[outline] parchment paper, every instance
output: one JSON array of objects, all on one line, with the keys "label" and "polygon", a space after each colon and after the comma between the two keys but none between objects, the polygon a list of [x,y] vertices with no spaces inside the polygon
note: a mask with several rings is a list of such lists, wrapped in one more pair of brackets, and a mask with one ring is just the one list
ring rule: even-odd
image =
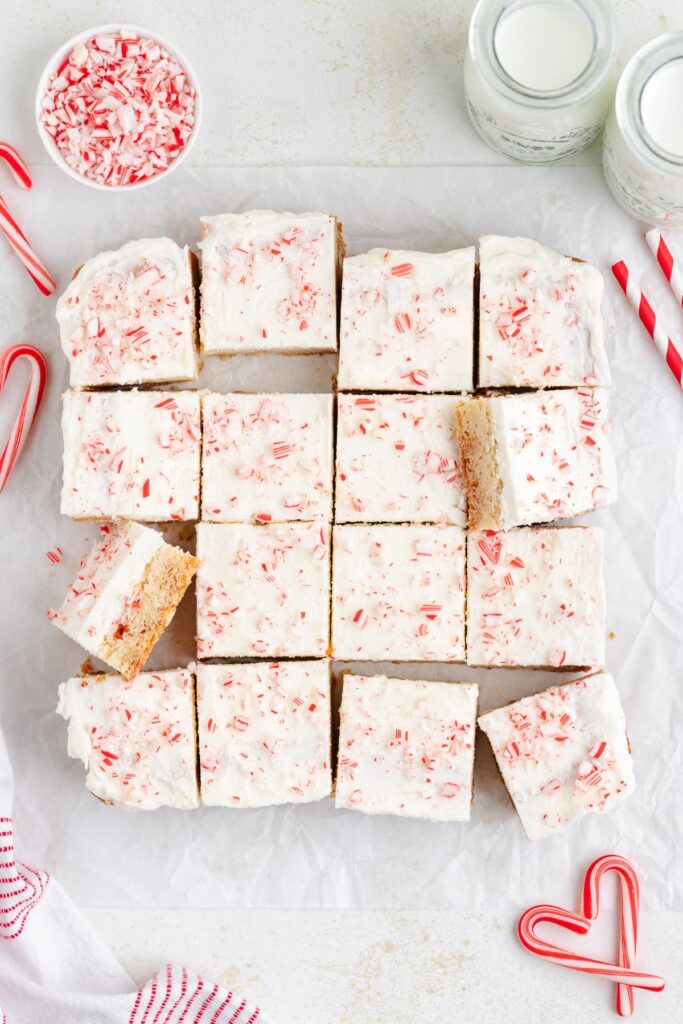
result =
[{"label": "parchment paper", "polygon": [[[37,168],[33,193],[6,192],[8,203],[63,288],[84,258],[135,237],[168,234],[180,242],[197,243],[200,215],[257,207],[333,211],[342,218],[350,253],[379,245],[440,251],[467,244],[486,232],[526,235],[597,264],[606,276],[605,319],[615,384],[612,404],[621,493],[618,506],[590,518],[607,529],[608,667],[616,676],[626,712],[639,789],[612,815],[589,817],[559,836],[533,844],[527,841],[494,767],[487,741],[478,739],[472,821],[467,825],[436,824],[334,811],[333,802],[251,811],[208,809],[131,814],[102,806],[83,787],[83,767],[66,756],[66,725],[54,712],[58,682],[78,671],[85,654],[47,621],[45,610],[58,602],[96,528],[59,516],[60,461],[59,396],[67,384],[67,365],[58,346],[53,299],[43,298],[0,238],[0,304],[3,346],[21,340],[37,343],[49,354],[52,379],[29,444],[0,503],[2,642],[0,646],[0,714],[17,777],[17,831],[36,863],[56,873],[78,903],[93,905],[452,907],[511,909],[541,899],[575,901],[577,880],[592,857],[613,850],[633,858],[643,876],[646,906],[683,909],[683,804],[680,797],[683,762],[683,657],[681,644],[683,600],[682,459],[683,396],[610,277],[609,266],[618,257],[632,261],[666,322],[680,339],[683,321],[636,226],[612,202],[598,169],[468,168],[453,169],[183,169],[150,189],[120,197],[91,191],[52,168]],[[208,360],[199,384],[218,389],[330,390],[336,360],[326,357],[243,357],[227,362]],[[551,681],[548,672],[475,670],[454,666],[374,666],[372,672],[480,682],[482,707],[490,707],[541,689]],[[193,660],[194,594],[190,594],[152,657],[151,666],[171,668]],[[16,369],[0,401],[0,429],[4,437],[23,386],[23,370]],[[44,555],[57,544],[64,550],[63,564],[53,568]],[[168,535],[187,539],[193,531],[182,525]]]}]

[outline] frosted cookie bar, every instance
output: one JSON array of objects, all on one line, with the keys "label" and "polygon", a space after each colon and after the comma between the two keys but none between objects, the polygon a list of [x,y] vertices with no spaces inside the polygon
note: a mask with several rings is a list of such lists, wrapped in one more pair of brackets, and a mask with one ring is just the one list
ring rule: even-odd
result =
[{"label": "frosted cookie bar", "polygon": [[230,522],[268,522],[321,519],[332,519],[333,397],[323,394],[210,394],[203,397],[202,518],[207,521]]},{"label": "frosted cookie bar", "polygon": [[432,682],[388,678],[384,676],[368,677],[345,674],[343,683],[336,790],[336,806],[373,814],[391,814],[437,821],[469,821],[472,798],[475,726],[479,688],[475,684]]},{"label": "frosted cookie bar", "polygon": [[437,395],[340,395],[338,399],[335,516],[337,522],[448,522],[464,526],[466,520],[466,499],[456,427],[456,402],[453,397]]},{"label": "frosted cookie bar", "polygon": [[64,440],[63,483],[60,512],[75,519],[106,520],[121,518],[145,521],[193,520],[199,517],[200,423],[199,395],[195,392],[125,391],[93,392],[68,391],[63,397],[62,427]]},{"label": "frosted cookie bar", "polygon": [[500,529],[573,517],[615,501],[617,489],[616,465],[609,437],[607,390],[600,388],[580,388],[471,399],[458,407],[457,420],[467,491],[469,525],[471,529]]},{"label": "frosted cookie bar", "polygon": [[323,660],[221,665],[200,665],[197,670],[198,737],[202,804],[247,808],[277,804],[312,802],[331,794],[331,723],[329,663]]},{"label": "frosted cookie bar", "polygon": [[196,570],[197,560],[181,550],[166,543],[155,529],[130,522],[102,526],[100,537],[81,561],[78,573],[53,621],[66,634],[92,655],[101,659],[117,670],[126,678],[132,678],[140,672],[155,643],[170,621]]},{"label": "frosted cookie bar", "polygon": [[339,660],[463,661],[465,654],[464,609],[465,577],[465,533],[458,526],[362,525],[341,525],[333,528],[332,654]]},{"label": "frosted cookie bar", "polygon": [[603,342],[603,326],[600,306],[604,282],[599,272],[589,264],[563,256],[529,239],[488,235],[480,239],[479,357],[478,382],[480,387],[547,387],[610,384],[610,374]]},{"label": "frosted cookie bar", "polygon": [[612,675],[601,672],[523,699],[482,715],[477,722],[490,740],[501,775],[529,839],[534,840],[556,834],[587,813],[600,813],[612,810],[634,789],[635,781],[623,710]]},{"label": "frosted cookie bar", "polygon": [[297,214],[257,210],[239,214],[227,214],[202,218],[201,340],[204,353],[223,355],[266,351],[286,353],[334,352],[337,348],[337,271],[343,255],[341,226],[334,216],[315,213]]},{"label": "frosted cookie bar", "polygon": [[198,372],[197,339],[194,287],[196,259],[187,247],[182,248],[169,238],[133,240],[117,250],[104,252],[88,260],[78,270],[57,304],[56,312],[62,347],[70,365],[70,384],[75,388],[170,382],[196,379]]},{"label": "frosted cookie bar", "polygon": [[472,532],[467,537],[467,658],[468,664],[517,666],[578,667],[602,664],[605,658],[605,606],[602,568],[603,556],[603,530],[581,527],[548,528],[528,527],[498,533]]},{"label": "frosted cookie bar", "polygon": [[86,788],[104,803],[131,810],[150,810],[165,806],[190,809],[198,805],[195,734],[194,681],[190,671],[180,670],[144,673],[129,681],[113,674],[75,677],[60,685],[57,712],[68,721],[68,755],[83,761],[86,768]]},{"label": "frosted cookie bar", "polygon": [[197,524],[197,556],[200,563],[197,576],[197,624],[199,657],[322,657],[327,654],[329,641],[329,586],[330,562],[328,524],[320,521],[312,523],[269,524],[265,526],[248,524]]},{"label": "frosted cookie bar", "polygon": [[379,249],[345,259],[342,288],[338,385],[340,389],[391,391],[452,391],[471,390],[473,386],[474,247],[459,250],[437,254]]}]

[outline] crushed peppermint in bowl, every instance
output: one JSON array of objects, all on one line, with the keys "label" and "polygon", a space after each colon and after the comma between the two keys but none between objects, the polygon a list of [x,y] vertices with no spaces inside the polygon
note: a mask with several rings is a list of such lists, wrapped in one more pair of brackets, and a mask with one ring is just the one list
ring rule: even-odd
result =
[{"label": "crushed peppermint in bowl", "polygon": [[42,141],[53,160],[71,176],[91,186],[108,190],[128,190],[145,186],[171,172],[188,153],[199,130],[201,108],[197,79],[184,57],[166,41],[144,29],[123,25],[109,25],[85,31],[64,44],[53,56],[42,73],[36,93],[36,121]]}]

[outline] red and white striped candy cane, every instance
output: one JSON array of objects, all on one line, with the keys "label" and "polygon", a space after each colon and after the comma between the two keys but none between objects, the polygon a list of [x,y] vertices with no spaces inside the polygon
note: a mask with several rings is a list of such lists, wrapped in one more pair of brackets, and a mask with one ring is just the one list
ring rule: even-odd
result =
[{"label": "red and white striped candy cane", "polygon": [[[49,296],[55,289],[56,283],[38,258],[25,235],[12,216],[2,196],[0,196],[0,228],[6,236],[11,246],[17,254],[28,272],[42,293]],[[30,189],[33,183],[26,164],[15,149],[7,143],[0,142],[0,158],[9,168],[16,182],[24,189]]]},{"label": "red and white striped candy cane", "polygon": [[669,283],[679,305],[683,306],[683,273],[667,244],[658,229],[652,229],[644,235],[647,243],[654,254],[660,267]]},{"label": "red and white striped candy cane", "polygon": [[[518,937],[523,946],[530,952],[560,966],[603,977],[617,984],[617,1012],[622,1016],[629,1016],[633,1011],[633,988],[641,988],[652,991],[662,991],[665,981],[659,976],[636,971],[634,965],[637,940],[639,889],[634,869],[626,859],[613,854],[596,860],[587,870],[583,893],[583,913],[574,913],[562,908],[550,905],[533,906],[521,916],[518,923]],[[583,935],[587,934],[593,921],[597,917],[599,885],[604,874],[611,870],[618,871],[622,904],[620,924],[620,952],[618,964],[612,964],[566,950],[536,936],[537,925],[550,923]]]},{"label": "red and white striped candy cane", "polygon": [[0,455],[0,493],[4,489],[13,467],[25,444],[43,395],[47,376],[47,363],[43,354],[33,346],[26,344],[17,344],[10,347],[0,354],[0,393],[3,389],[14,363],[22,359],[26,360],[30,367],[30,379],[19,412],[4,449]]},{"label": "red and white striped candy cane", "polygon": [[641,321],[652,339],[656,347],[664,357],[679,386],[683,387],[683,357],[674,343],[659,324],[652,308],[624,261],[619,261],[612,266],[612,270],[615,277],[631,305],[637,312]]}]

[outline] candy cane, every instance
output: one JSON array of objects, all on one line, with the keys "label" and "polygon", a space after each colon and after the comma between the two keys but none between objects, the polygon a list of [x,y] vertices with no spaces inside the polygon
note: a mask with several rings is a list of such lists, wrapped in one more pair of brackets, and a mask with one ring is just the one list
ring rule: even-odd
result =
[{"label": "candy cane", "polygon": [[[636,951],[639,898],[638,880],[632,865],[624,858],[614,855],[608,855],[595,861],[586,872],[583,893],[583,913],[574,913],[553,905],[538,905],[527,910],[520,918],[518,924],[518,937],[523,946],[533,954],[547,959],[560,966],[603,977],[617,984],[617,1012],[622,1016],[629,1016],[633,1011],[633,987],[654,991],[662,991],[665,981],[659,976],[636,971],[633,965]],[[587,934],[599,911],[599,885],[604,874],[612,870],[617,871],[621,884],[620,891],[622,902],[620,925],[620,952],[618,964],[611,964],[575,953],[538,938],[535,931],[540,923],[549,923],[566,928],[578,934]]]},{"label": "candy cane", "polygon": [[664,357],[679,386],[683,387],[683,358],[675,344],[658,323],[656,316],[646,297],[633,277],[624,261],[619,261],[612,266],[612,270],[615,277],[631,305],[637,312],[641,321],[645,327],[657,348]]},{"label": "candy cane", "polygon": [[652,229],[644,235],[647,243],[654,254],[674,294],[679,305],[683,306],[683,273],[658,229]]},{"label": "candy cane", "polygon": [[[6,236],[10,244],[21,260],[30,275],[42,293],[48,295],[54,291],[56,284],[33,250],[25,235],[12,216],[2,196],[0,196],[0,228]],[[24,189],[31,189],[32,180],[27,166],[17,151],[7,143],[0,142],[0,158],[9,168],[16,182]]]},{"label": "candy cane", "polygon": [[25,444],[43,395],[47,374],[47,364],[44,355],[35,347],[25,344],[17,344],[6,349],[0,356],[0,393],[4,387],[12,367],[17,360],[26,359],[30,367],[30,379],[16,420],[13,426],[8,440],[0,457],[0,493],[4,489],[13,467]]}]

